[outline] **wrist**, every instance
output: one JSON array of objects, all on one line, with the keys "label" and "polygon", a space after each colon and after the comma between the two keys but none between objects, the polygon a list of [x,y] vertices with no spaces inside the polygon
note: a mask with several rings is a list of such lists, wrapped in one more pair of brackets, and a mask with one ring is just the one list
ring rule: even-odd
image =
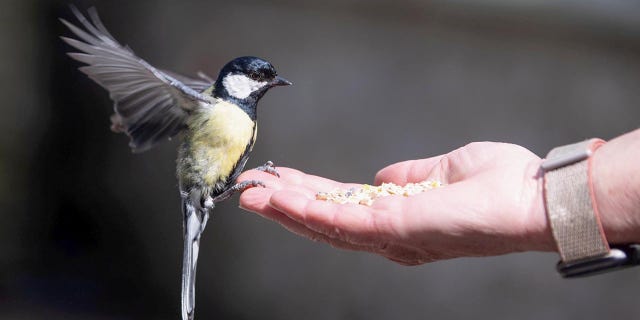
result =
[{"label": "wrist", "polygon": [[640,243],[640,237],[640,190],[640,174],[637,160],[640,156],[640,129],[611,141],[597,150],[593,156],[592,171],[593,189],[596,202],[605,236],[610,244]]},{"label": "wrist", "polygon": [[[640,139],[634,134],[632,139],[625,135],[599,153],[597,151],[605,142],[599,139],[592,139],[557,147],[551,150],[542,164],[544,172],[544,197],[548,220],[562,260],[557,265],[558,272],[565,278],[586,276],[619,269],[640,264],[640,245],[629,243],[635,241],[634,230],[638,229],[638,218],[635,211],[638,207],[638,186],[634,175],[638,175],[635,162],[630,161],[636,157],[628,153],[635,153]],[[610,244],[626,244],[618,247],[610,247]],[[613,211],[620,208],[629,209],[622,212]],[[599,199],[603,204],[598,204]]]}]

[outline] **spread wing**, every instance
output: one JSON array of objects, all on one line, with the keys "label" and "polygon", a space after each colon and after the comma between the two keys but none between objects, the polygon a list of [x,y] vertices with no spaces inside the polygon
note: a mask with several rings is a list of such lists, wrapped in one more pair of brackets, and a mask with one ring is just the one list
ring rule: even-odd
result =
[{"label": "spread wing", "polygon": [[197,74],[198,78],[193,78],[181,75],[168,70],[162,70],[162,72],[176,79],[184,84],[190,88],[196,91],[201,93],[207,89],[208,89],[213,85],[215,81],[209,76],[200,71]]},{"label": "spread wing", "polygon": [[165,72],[155,68],[134,54],[130,48],[122,45],[106,30],[94,7],[88,10],[90,21],[85,18],[74,6],[70,7],[78,20],[84,27],[85,31],[63,19],[60,19],[79,39],[61,37],[64,41],[81,52],[67,54],[75,59],[88,65],[78,69],[109,91],[111,99],[115,101],[114,108],[115,113],[111,118],[113,131],[126,133],[131,139],[129,145],[135,153],[147,150],[160,141],[170,138],[175,135],[185,127],[185,121],[190,111],[197,107],[199,102],[210,102],[210,98],[200,93],[202,88],[212,86],[211,82],[205,84],[209,79],[192,79],[187,77]]}]

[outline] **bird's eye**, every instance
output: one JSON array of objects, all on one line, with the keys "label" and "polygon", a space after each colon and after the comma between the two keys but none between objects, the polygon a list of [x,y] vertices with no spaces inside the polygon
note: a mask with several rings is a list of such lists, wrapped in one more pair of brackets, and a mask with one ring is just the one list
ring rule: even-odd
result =
[{"label": "bird's eye", "polygon": [[261,78],[259,73],[257,72],[251,72],[249,75],[249,77],[253,80],[259,80]]}]

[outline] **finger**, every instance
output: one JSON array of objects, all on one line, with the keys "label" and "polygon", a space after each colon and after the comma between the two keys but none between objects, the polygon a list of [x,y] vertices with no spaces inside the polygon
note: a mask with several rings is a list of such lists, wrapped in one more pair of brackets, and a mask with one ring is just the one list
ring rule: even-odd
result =
[{"label": "finger", "polygon": [[391,182],[400,185],[404,185],[411,182],[417,182],[429,179],[440,179],[440,176],[429,176],[433,172],[433,168],[437,166],[442,157],[442,155],[430,158],[417,160],[412,160],[396,163],[388,166],[380,170],[376,175],[375,180],[375,184],[378,185],[384,182]]},{"label": "finger", "polygon": [[286,215],[272,208],[263,212],[262,216],[278,223],[284,227],[288,231],[316,242],[324,242],[336,248],[357,251],[366,251],[371,252],[376,249],[369,247],[346,242],[336,238],[332,238],[327,235],[317,232],[308,228],[304,225],[297,222],[290,218]]},{"label": "finger", "polygon": [[294,169],[284,168],[282,172],[285,172],[282,179],[288,186],[295,185],[309,189],[304,194],[315,196],[316,193],[322,191],[326,192],[335,189],[347,189],[352,187],[361,186],[361,184],[345,183],[314,175],[305,173]]},{"label": "finger", "polygon": [[240,208],[246,210],[261,214],[271,208],[268,204],[271,196],[277,189],[269,187],[265,188],[253,188],[247,189],[243,192],[241,194],[239,198],[239,204]]},{"label": "finger", "polygon": [[279,223],[288,230],[298,235],[307,237],[313,240],[319,240],[321,236],[300,224],[268,205],[269,199],[276,190],[270,189],[259,189],[256,188],[245,191],[240,197],[240,208],[256,213],[265,218]]},{"label": "finger", "polygon": [[387,251],[381,254],[386,258],[394,262],[407,266],[414,266],[432,262],[447,258],[436,253],[425,252],[425,251],[419,248],[415,248],[397,245],[394,246],[390,246]]},{"label": "finger", "polygon": [[384,245],[393,229],[392,224],[387,219],[391,216],[384,214],[375,214],[375,210],[367,206],[348,204],[344,205],[312,199],[300,193],[287,190],[272,193],[269,205],[292,219],[319,233],[350,243],[374,248],[378,248]]},{"label": "finger", "polygon": [[281,212],[269,206],[268,205],[268,199],[275,190],[263,189],[254,188],[246,191],[241,196],[241,208],[256,213],[265,218],[278,223],[287,230],[295,234],[317,242],[325,242],[332,246],[340,249],[360,251],[374,251],[375,248],[370,248],[365,246],[361,246],[350,243],[316,232],[297,222]]},{"label": "finger", "polygon": [[326,178],[304,173],[304,172],[294,169],[283,167],[276,167],[280,175],[280,178],[265,172],[257,170],[249,170],[243,173],[239,176],[238,181],[251,180],[269,181],[274,183],[279,186],[280,189],[287,188],[293,188],[297,186],[298,190],[309,189],[304,191],[305,194],[314,194],[320,191],[329,191],[337,188],[342,189],[347,189],[356,186],[362,186],[359,184],[347,183],[343,183]]},{"label": "finger", "polygon": [[[269,183],[266,188],[259,188],[261,187],[245,189],[241,194],[239,201],[241,208],[247,210],[258,213],[262,213],[271,209],[271,206],[269,205],[270,199],[274,193],[279,190],[286,190],[289,194],[298,195],[304,195],[305,199],[315,199],[315,191],[311,192],[303,186],[283,183],[277,179]],[[287,198],[285,201],[290,201]],[[265,174],[268,176],[271,174]]]},{"label": "finger", "polygon": [[266,187],[273,190],[290,189],[309,194],[308,187],[303,184],[303,178],[305,174],[297,170],[286,168],[278,168],[278,171],[281,177],[278,177],[266,172],[258,170],[249,170],[241,174],[237,180],[239,181],[250,180],[256,180],[265,183]]}]

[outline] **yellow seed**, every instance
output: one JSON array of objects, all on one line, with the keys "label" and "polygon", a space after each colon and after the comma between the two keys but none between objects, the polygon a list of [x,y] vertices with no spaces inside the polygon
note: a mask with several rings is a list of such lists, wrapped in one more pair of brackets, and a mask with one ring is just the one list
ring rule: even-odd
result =
[{"label": "yellow seed", "polygon": [[347,190],[335,189],[330,192],[318,192],[316,195],[316,199],[329,201],[341,204],[350,203],[364,205],[371,205],[376,198],[392,195],[401,195],[406,197],[420,193],[435,188],[443,186],[442,182],[435,180],[427,180],[417,183],[409,183],[403,187],[396,185],[393,183],[384,183],[378,186],[372,186],[364,183],[360,188],[350,188]]}]

